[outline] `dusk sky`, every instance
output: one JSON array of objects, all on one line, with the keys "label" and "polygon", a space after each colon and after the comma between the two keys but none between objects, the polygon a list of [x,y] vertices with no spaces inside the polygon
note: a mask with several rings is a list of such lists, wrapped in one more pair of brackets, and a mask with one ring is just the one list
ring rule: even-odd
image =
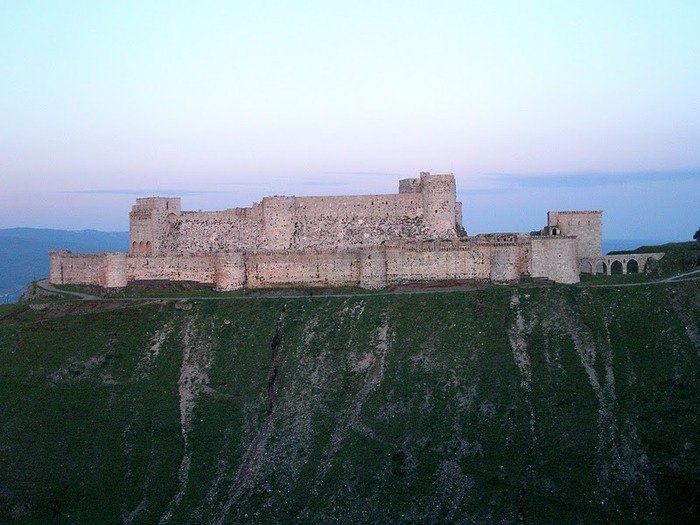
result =
[{"label": "dusk sky", "polygon": [[360,1],[94,2],[9,1],[0,3],[0,228],[22,226],[127,231],[129,208],[137,196],[182,195],[184,209],[217,209],[249,205],[267,195],[311,195],[397,192],[398,179],[424,171],[455,173],[467,232],[530,231],[544,226],[547,210],[603,209],[605,239],[689,240],[700,221],[700,1],[437,1]]}]

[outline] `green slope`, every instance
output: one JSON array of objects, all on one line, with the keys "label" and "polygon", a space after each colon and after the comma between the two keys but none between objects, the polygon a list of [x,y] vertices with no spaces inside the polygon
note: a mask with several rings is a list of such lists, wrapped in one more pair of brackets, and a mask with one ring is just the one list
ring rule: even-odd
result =
[{"label": "green slope", "polygon": [[[603,522],[680,523],[698,519],[700,499],[699,351],[700,283],[640,287],[588,289],[578,287],[524,288],[494,287],[475,292],[349,298],[259,299],[191,302],[191,310],[176,309],[173,302],[122,306],[120,302],[51,304],[41,311],[14,304],[0,311],[0,520],[21,523],[256,523],[265,522],[332,523],[499,522],[558,523]],[[480,298],[486,303],[483,313],[474,308]]]}]

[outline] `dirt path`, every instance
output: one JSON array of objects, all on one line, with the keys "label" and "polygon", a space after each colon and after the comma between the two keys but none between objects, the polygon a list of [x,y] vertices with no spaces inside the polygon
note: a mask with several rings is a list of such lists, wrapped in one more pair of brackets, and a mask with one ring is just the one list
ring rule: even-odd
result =
[{"label": "dirt path", "polygon": [[623,287],[644,286],[662,284],[700,280],[700,276],[696,277],[687,277],[691,275],[700,274],[700,270],[693,270],[691,271],[682,273],[666,278],[653,281],[630,283],[606,284],[596,284],[582,285],[585,287]]},{"label": "dirt path", "polygon": [[[61,290],[56,288],[49,283],[47,278],[37,282],[37,285],[48,292],[73,296],[83,300],[120,301],[124,302],[145,301],[186,301],[190,300],[205,301],[220,301],[251,300],[265,298],[278,298],[274,295],[238,296],[233,297],[229,296],[215,297],[209,296],[171,297],[142,297],[120,298],[100,297],[93,295],[77,292]],[[332,293],[315,295],[303,294],[278,296],[282,299],[305,299],[328,298],[353,298],[446,293],[456,293],[466,291],[478,291],[484,289],[484,284],[480,283],[471,286],[467,285],[449,286],[444,288],[410,289],[403,289],[394,291],[359,293]],[[662,279],[652,281],[628,283],[592,284],[580,284],[580,288],[621,287],[647,286],[700,280],[700,275],[693,277],[689,276],[700,274],[700,270],[693,270]],[[527,288],[530,286],[522,285],[519,288]]]},{"label": "dirt path", "polygon": [[37,286],[44,290],[48,292],[57,294],[62,295],[68,295],[77,297],[84,300],[101,300],[102,298],[93,295],[77,292],[61,290],[51,285],[48,279],[45,279],[37,281]]}]

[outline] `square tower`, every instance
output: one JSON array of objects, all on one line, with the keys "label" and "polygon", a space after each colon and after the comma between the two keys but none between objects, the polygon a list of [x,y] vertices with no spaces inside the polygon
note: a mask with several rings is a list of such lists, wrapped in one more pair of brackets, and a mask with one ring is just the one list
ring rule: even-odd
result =
[{"label": "square tower", "polygon": [[602,254],[602,211],[548,211],[548,223],[544,233],[550,235],[575,236],[577,256],[579,260],[587,258],[599,258]]},{"label": "square tower", "polygon": [[130,254],[135,255],[154,255],[159,253],[161,241],[166,232],[167,226],[181,215],[181,203],[180,198],[169,198],[152,197],[148,198],[138,198],[130,213]]}]

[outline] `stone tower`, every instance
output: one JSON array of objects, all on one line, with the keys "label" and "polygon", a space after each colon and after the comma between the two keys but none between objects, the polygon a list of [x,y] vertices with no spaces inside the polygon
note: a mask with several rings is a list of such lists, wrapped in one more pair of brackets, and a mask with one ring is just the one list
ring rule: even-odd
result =
[{"label": "stone tower", "polygon": [[577,256],[579,260],[586,258],[596,258],[602,256],[602,211],[549,211],[547,215],[548,223],[543,233],[550,235],[575,236]]},{"label": "stone tower", "polygon": [[457,212],[456,207],[456,186],[454,176],[450,174],[440,174],[432,175],[423,171],[420,175],[420,183],[423,200],[423,215],[426,228],[431,236],[440,237],[454,237],[456,233]]},{"label": "stone tower", "polygon": [[181,213],[181,205],[180,198],[169,198],[154,197],[150,198],[138,198],[129,215],[130,221],[130,255],[153,255],[159,253],[161,240],[165,234],[169,223],[174,222]]}]

